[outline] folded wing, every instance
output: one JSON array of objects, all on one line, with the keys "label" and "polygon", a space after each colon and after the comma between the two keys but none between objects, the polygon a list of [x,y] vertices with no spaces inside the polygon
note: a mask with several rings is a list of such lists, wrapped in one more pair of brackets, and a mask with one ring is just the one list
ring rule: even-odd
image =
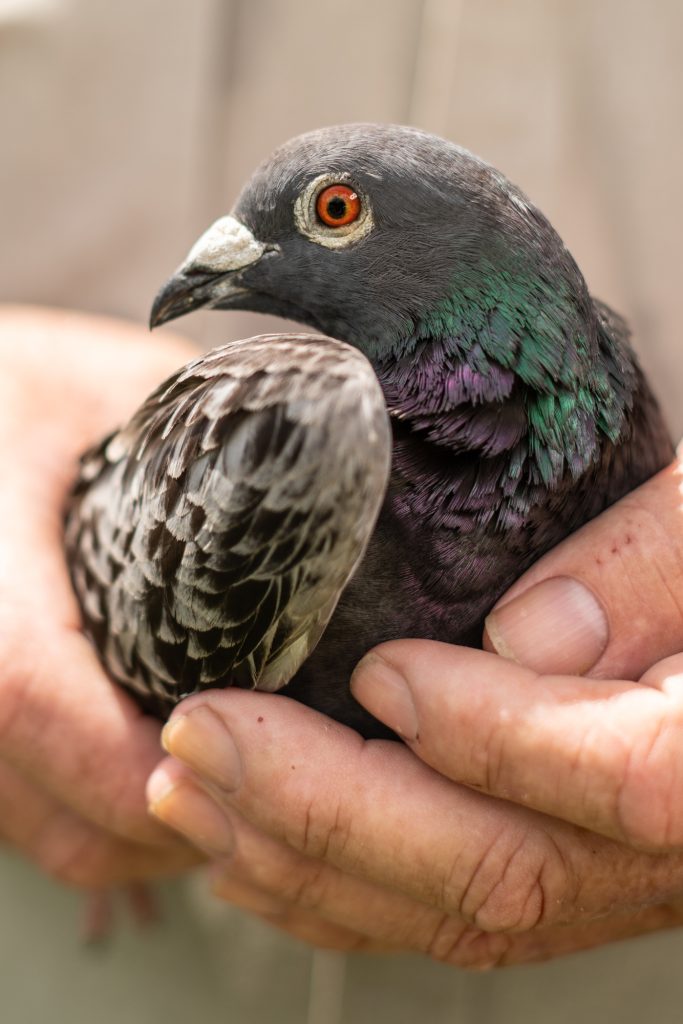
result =
[{"label": "folded wing", "polygon": [[262,336],[219,348],[189,364],[157,389],[125,427],[86,455],[66,515],[66,544],[74,586],[81,603],[85,627],[111,676],[135,691],[145,707],[164,716],[185,695],[208,687],[234,685],[275,691],[285,685],[315,646],[370,538],[385,490],[390,467],[391,435],[382,393],[370,364],[356,349],[331,339],[307,335]]}]

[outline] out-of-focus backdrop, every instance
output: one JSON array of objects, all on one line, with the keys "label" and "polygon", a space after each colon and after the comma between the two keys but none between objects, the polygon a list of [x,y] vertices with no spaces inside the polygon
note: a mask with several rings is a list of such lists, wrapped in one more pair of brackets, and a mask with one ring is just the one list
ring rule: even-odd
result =
[{"label": "out-of-focus backdrop", "polygon": [[[655,380],[677,434],[683,431],[683,365],[670,356],[678,350],[683,161],[683,5],[677,0],[514,0],[321,0],[118,0],[0,0],[0,201],[3,253],[0,269],[0,297],[68,305],[145,319],[154,292],[208,222],[228,210],[253,166],[290,135],[324,124],[354,120],[406,121],[452,138],[502,169],[548,215],[579,262],[593,292],[629,316],[644,363]],[[264,328],[262,318],[201,313],[182,327],[209,344]]]},{"label": "out-of-focus backdrop", "polygon": [[[145,320],[154,293],[209,222],[228,211],[255,163],[293,134],[324,124],[355,120],[408,122],[452,138],[501,168],[549,216],[582,267],[592,291],[629,317],[640,353],[678,436],[683,430],[683,360],[679,340],[683,158],[683,3],[666,0],[343,0],[0,0],[0,299],[63,305]],[[413,958],[395,961],[311,957],[308,951],[183,890],[167,886],[167,926],[145,940],[123,935],[103,957],[88,959],[76,944],[76,901],[9,857],[0,861],[0,1019],[8,1023],[109,1021],[270,1023],[468,1022],[679,1021],[683,982],[679,980],[683,935],[662,936],[553,964],[479,979]],[[181,322],[204,347],[270,328],[266,317],[204,313]]]}]

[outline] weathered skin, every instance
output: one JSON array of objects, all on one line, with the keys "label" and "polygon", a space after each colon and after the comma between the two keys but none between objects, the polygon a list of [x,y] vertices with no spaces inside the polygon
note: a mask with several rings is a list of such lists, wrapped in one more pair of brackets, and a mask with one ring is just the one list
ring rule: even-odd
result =
[{"label": "weathered skin", "polygon": [[[285,691],[370,735],[384,732],[351,698],[347,683],[354,664],[371,646],[394,637],[415,636],[479,646],[484,614],[522,571],[563,537],[669,462],[673,449],[664,423],[635,359],[623,321],[591,298],[576,264],[542,214],[498,172],[452,144],[410,128],[360,125],[325,129],[291,141],[255,172],[229,217],[200,241],[154,302],[153,325],[202,306],[268,311],[297,319],[357,347],[373,363],[394,428],[390,485],[366,554],[345,590],[320,641]],[[312,215],[318,182],[347,182],[362,200],[362,230],[326,228]]]}]

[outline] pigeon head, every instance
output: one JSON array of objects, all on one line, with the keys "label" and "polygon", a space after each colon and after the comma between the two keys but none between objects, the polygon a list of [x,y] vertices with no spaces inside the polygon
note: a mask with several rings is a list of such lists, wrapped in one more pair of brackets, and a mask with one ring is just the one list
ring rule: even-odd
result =
[{"label": "pigeon head", "polygon": [[412,128],[361,124],[331,127],[301,135],[278,149],[252,176],[229,216],[220,218],[198,241],[177,273],[156,299],[151,322],[156,325],[199,307],[252,309],[288,316],[362,348],[371,358],[422,334],[450,329],[453,318],[476,320],[475,314],[501,304],[513,327],[525,310],[518,305],[535,300],[529,292],[536,286],[539,305],[553,297],[544,293],[544,278],[564,278],[565,290],[588,309],[590,305],[579,270],[544,217],[498,171],[450,142]]},{"label": "pigeon head", "polygon": [[[151,314],[152,327],[200,307],[262,311],[292,318],[358,347],[373,361],[394,414],[429,424],[430,438],[459,447],[450,409],[508,402],[508,418],[516,423],[505,431],[493,416],[470,418],[466,444],[474,443],[472,424],[487,418],[476,445],[486,453],[521,442],[523,433],[532,435],[524,450],[538,452],[536,475],[546,483],[559,478],[567,465],[580,474],[597,450],[599,432],[615,440],[621,428],[629,381],[629,362],[610,351],[609,333],[575,262],[546,218],[501,173],[453,143],[409,127],[360,124],[330,127],[302,135],[279,148],[251,177],[232,211],[209,227],[156,299]],[[437,427],[432,420],[443,413],[447,418]]]}]

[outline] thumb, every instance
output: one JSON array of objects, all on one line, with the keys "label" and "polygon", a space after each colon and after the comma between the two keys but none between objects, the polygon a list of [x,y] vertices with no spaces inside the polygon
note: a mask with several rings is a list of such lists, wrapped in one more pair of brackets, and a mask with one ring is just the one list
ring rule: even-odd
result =
[{"label": "thumb", "polygon": [[597,678],[635,679],[656,662],[683,649],[683,459],[679,459],[552,550],[519,579],[494,608],[485,622],[484,647],[542,673],[587,674]]}]

